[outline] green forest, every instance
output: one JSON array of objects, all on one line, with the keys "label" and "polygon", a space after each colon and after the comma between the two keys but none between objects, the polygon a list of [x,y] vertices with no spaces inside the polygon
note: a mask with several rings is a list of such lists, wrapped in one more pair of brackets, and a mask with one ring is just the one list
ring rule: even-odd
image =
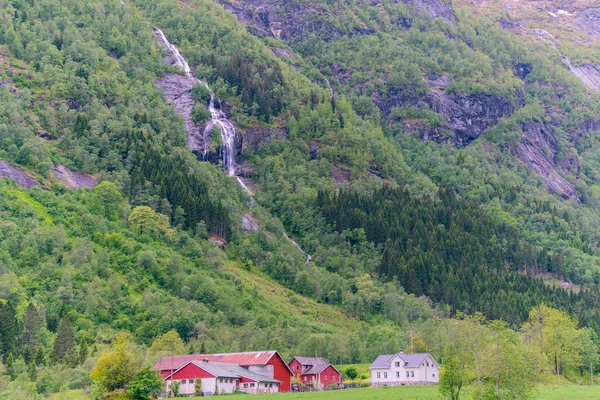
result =
[{"label": "green forest", "polygon": [[[599,243],[600,173],[596,145],[598,99],[562,63],[561,53],[503,30],[496,21],[474,16],[469,9],[447,3],[444,17],[432,16],[411,1],[283,1],[269,15],[296,29],[294,37],[261,34],[260,12],[248,1],[236,2],[243,15],[232,15],[229,1],[193,0],[0,0],[0,176],[0,310],[0,398],[100,398],[109,391],[129,399],[148,398],[147,384],[156,378],[148,368],[170,348],[181,354],[274,349],[284,357],[321,355],[336,363],[370,363],[378,355],[405,349],[413,333],[417,351],[429,351],[479,397],[530,398],[537,383],[561,377],[583,385],[598,371],[600,256]],[[203,161],[188,149],[184,121],[155,82],[167,73],[179,73],[153,30],[159,27],[189,62],[195,77],[210,85],[245,142],[236,157],[255,193],[251,196],[217,164]],[[536,352],[523,387],[494,392],[491,382],[503,371],[485,370],[477,359],[456,357],[470,345],[469,330],[480,332],[482,354],[499,353],[508,360],[525,348]],[[554,172],[542,176],[523,160],[519,149],[537,145],[539,136]],[[556,330],[559,325],[576,345],[571,348],[528,346],[534,332]],[[200,128],[211,116],[206,107],[211,95],[200,84],[192,89],[194,123]],[[58,167],[95,182],[80,188],[56,173]],[[468,130],[447,115],[473,112]],[[563,191],[549,192],[544,179],[557,179]],[[312,257],[310,263],[287,237],[288,233]],[[217,131],[212,133],[211,149],[224,146]],[[456,380],[443,395],[453,399]],[[124,364],[123,372],[109,369]],[[250,229],[243,221],[257,221]]]}]

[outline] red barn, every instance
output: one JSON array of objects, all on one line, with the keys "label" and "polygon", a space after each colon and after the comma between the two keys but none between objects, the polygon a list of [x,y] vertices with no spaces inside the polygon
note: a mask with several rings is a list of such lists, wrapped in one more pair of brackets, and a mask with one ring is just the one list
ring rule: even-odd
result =
[{"label": "red barn", "polygon": [[250,372],[272,378],[282,383],[279,386],[279,392],[285,392],[290,391],[292,372],[281,356],[277,351],[258,351],[256,352],[226,353],[216,354],[197,354],[185,356],[165,356],[155,364],[153,368],[159,371],[163,379],[176,371],[191,361],[200,361],[205,360],[222,363],[236,364],[249,370]]},{"label": "red barn", "polygon": [[315,386],[327,387],[331,383],[341,383],[341,373],[326,360],[322,358],[294,357],[288,365],[295,378],[301,380],[303,384],[311,384]]}]

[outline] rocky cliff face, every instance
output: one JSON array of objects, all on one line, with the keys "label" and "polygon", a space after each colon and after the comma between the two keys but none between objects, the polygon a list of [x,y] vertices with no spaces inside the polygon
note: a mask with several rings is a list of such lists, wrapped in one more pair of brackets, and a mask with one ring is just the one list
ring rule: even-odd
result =
[{"label": "rocky cliff face", "polygon": [[576,66],[571,63],[570,59],[565,57],[565,61],[567,64],[571,73],[578,77],[588,88],[593,90],[600,91],[600,66],[595,66],[588,64],[580,65]]},{"label": "rocky cliff face", "polygon": [[187,143],[194,153],[202,155],[208,138],[204,138],[203,130],[195,124],[192,118],[192,113],[195,102],[191,93],[194,83],[193,81],[181,75],[173,73],[168,73],[161,79],[157,79],[155,83],[163,92],[168,101],[174,104],[176,111],[184,118],[184,126],[188,134]]},{"label": "rocky cliff face", "polygon": [[258,150],[262,142],[269,142],[273,140],[283,139],[288,137],[288,131],[284,128],[259,127],[255,127],[246,130],[242,132],[243,142],[242,151],[246,150],[248,146],[254,150]]},{"label": "rocky cliff face", "polygon": [[[402,92],[389,92],[383,97],[377,93],[374,97],[375,102],[384,115],[388,115],[394,107],[411,104],[419,108],[429,108],[441,116],[446,123],[442,126],[433,129],[421,124],[405,121],[405,130],[417,133],[421,138],[438,142],[450,141],[458,147],[464,146],[476,139],[487,129],[495,125],[501,118],[509,116],[520,106],[519,102],[513,104],[507,99],[497,96],[482,94],[447,94],[441,87],[432,90],[424,96],[416,101],[407,99]],[[441,86],[447,84],[443,77],[431,80]]]},{"label": "rocky cliff face", "polygon": [[561,159],[557,159],[556,146],[557,144],[553,136],[550,128],[541,123],[532,122],[524,125],[522,129],[522,137],[517,151],[515,155],[541,176],[549,192],[558,195],[567,200],[581,201],[576,192],[575,186],[564,178],[559,172],[560,169],[563,174],[570,174],[578,178],[580,170],[578,158],[575,154],[569,153]]},{"label": "rocky cliff face", "polygon": [[69,187],[74,188],[92,188],[94,185],[94,177],[83,173],[78,171],[72,170],[63,165],[58,164],[52,170],[59,180]]},{"label": "rocky cliff face", "polygon": [[[260,37],[269,36],[284,40],[291,44],[297,43],[311,34],[319,35],[324,41],[329,41],[341,36],[365,35],[376,33],[356,17],[346,27],[335,26],[328,16],[333,12],[314,1],[272,0],[236,0],[226,1],[220,0],[221,4],[249,27],[250,32]],[[456,23],[457,19],[452,8],[451,2],[446,0],[398,0],[394,2],[412,5],[418,14],[428,14],[430,17],[444,19],[452,23]],[[369,4],[373,6],[379,6],[382,0],[371,0]],[[402,22],[406,27],[410,27],[410,21]]]},{"label": "rocky cliff face", "polygon": [[22,169],[18,167],[13,166],[3,161],[0,161],[0,177],[6,177],[12,179],[20,186],[25,189],[28,189],[34,186],[38,185],[37,181],[30,176]]},{"label": "rocky cliff face", "polygon": [[305,38],[311,34],[322,34],[323,40],[330,40],[343,35],[366,34],[374,32],[365,27],[358,27],[346,31],[331,24],[326,17],[329,11],[317,2],[298,2],[287,0],[280,1],[272,0],[248,0],[234,1],[220,1],[222,5],[248,26],[250,32],[260,37],[269,36],[284,40],[293,44]]},{"label": "rocky cliff face", "polygon": [[575,25],[589,34],[595,36],[600,36],[600,8],[596,7],[591,7],[585,9],[574,18]]}]

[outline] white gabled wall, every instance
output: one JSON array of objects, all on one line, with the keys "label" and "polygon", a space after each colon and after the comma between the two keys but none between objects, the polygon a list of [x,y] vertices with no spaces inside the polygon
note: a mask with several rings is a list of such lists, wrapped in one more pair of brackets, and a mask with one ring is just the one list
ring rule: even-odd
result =
[{"label": "white gabled wall", "polygon": [[[390,361],[390,365],[388,368],[376,369],[371,369],[371,381],[374,386],[407,384],[407,385],[423,383],[439,383],[439,369],[436,363],[430,355],[421,366],[414,368],[410,368],[404,367],[404,361],[396,354]],[[399,364],[398,368],[396,365],[397,361]],[[379,372],[379,378],[377,375]]]}]

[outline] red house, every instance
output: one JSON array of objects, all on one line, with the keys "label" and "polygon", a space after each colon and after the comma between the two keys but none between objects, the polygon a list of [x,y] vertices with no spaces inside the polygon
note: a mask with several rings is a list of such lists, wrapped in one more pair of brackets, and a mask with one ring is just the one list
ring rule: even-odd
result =
[{"label": "red house", "polygon": [[250,372],[271,378],[281,382],[278,388],[280,392],[285,392],[290,391],[292,372],[281,356],[277,351],[259,351],[255,352],[228,353],[214,354],[198,354],[183,356],[165,356],[155,364],[153,368],[159,371],[164,379],[191,361],[201,361],[205,360],[213,362],[236,364],[247,369]]},{"label": "red house", "polygon": [[304,385],[311,384],[315,386],[325,388],[331,383],[341,383],[341,373],[326,360],[322,358],[294,357],[289,363],[288,365],[295,378],[301,380]]}]

